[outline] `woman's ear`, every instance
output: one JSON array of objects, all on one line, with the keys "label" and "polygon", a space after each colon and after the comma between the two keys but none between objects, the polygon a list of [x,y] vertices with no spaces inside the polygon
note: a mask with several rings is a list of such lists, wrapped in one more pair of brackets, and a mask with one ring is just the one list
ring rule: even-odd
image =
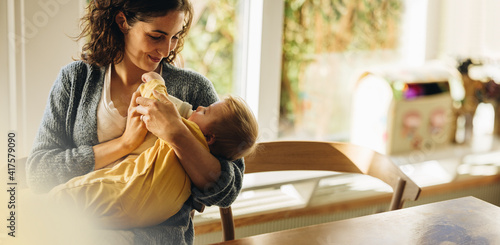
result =
[{"label": "woman's ear", "polygon": [[128,32],[129,27],[125,16],[123,12],[120,11],[116,16],[115,19],[115,21],[122,32],[125,34]]},{"label": "woman's ear", "polygon": [[206,134],[204,135],[206,139],[207,143],[209,146],[215,143],[216,139],[215,134],[214,134],[208,133],[210,134]]}]

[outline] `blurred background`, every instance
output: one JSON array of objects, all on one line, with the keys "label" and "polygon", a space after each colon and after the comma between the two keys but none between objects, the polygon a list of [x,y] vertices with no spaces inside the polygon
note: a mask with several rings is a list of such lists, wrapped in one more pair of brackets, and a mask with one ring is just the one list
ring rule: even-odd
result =
[{"label": "blurred background", "polygon": [[[495,10],[500,7],[500,1],[480,0],[348,0],[259,0],[255,1],[241,0],[194,0],[195,20],[183,52],[186,67],[202,73],[212,81],[220,95],[231,93],[243,96],[249,103],[258,117],[261,128],[261,141],[280,139],[303,139],[349,141],[352,124],[352,102],[356,84],[362,73],[380,67],[417,67],[437,60],[454,69],[457,59],[472,58],[494,65],[500,53],[500,47],[497,43],[500,37],[500,18]],[[49,90],[61,67],[77,58],[82,44],[73,41],[71,37],[79,33],[78,21],[88,1],[50,0],[5,0],[0,3],[0,50],[1,112],[4,116],[0,125],[3,132],[16,131],[19,152],[26,157],[30,148],[44,109]],[[6,143],[1,141],[2,150]]]}]

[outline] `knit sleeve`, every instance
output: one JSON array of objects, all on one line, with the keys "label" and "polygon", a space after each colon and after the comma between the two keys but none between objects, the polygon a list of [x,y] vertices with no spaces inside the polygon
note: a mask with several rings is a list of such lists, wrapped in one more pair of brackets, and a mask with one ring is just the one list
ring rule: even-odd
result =
[{"label": "knit sleeve", "polygon": [[[219,100],[217,93],[211,81],[203,75],[191,70],[177,68],[164,63],[163,70],[163,76],[169,93],[182,100],[189,102],[195,109],[199,106],[207,106]],[[243,160],[239,159],[235,161],[229,161],[222,159],[218,159],[221,166],[221,174],[218,180],[208,188],[201,190],[192,185],[192,195],[195,200],[207,206],[215,205],[225,207],[231,205],[241,190],[244,166]]]},{"label": "knit sleeve", "polygon": [[76,110],[72,105],[76,102],[74,97],[75,91],[74,81],[76,76],[74,73],[82,71],[74,63],[62,69],[51,89],[47,103],[40,126],[38,131],[30,154],[27,161],[26,172],[27,170],[27,182],[30,188],[36,192],[46,192],[56,185],[63,183],[76,176],[82,175],[92,171],[94,164],[94,153],[91,145],[76,146],[71,137],[72,124],[70,119],[74,114]]},{"label": "knit sleeve", "polygon": [[213,184],[209,187],[205,189],[199,189],[195,187],[192,187],[192,193],[195,199],[199,202],[207,206],[211,206],[214,205],[222,207],[227,207],[231,205],[236,199],[242,187],[243,174],[244,170],[244,164],[242,159],[238,159],[234,161],[228,161],[223,159],[219,159],[221,166],[221,174],[218,180]]},{"label": "knit sleeve", "polygon": [[[238,195],[242,187],[242,183],[244,168],[244,163],[242,159],[231,161],[219,158],[221,169],[221,174],[218,180],[208,188],[204,189],[199,189],[193,185],[192,189],[192,193],[195,200],[207,206],[211,206],[214,205],[224,207],[230,206],[234,201]],[[191,73],[192,78],[197,81],[195,88],[200,92],[190,93],[191,99],[197,105],[207,106],[219,100],[213,84],[205,77],[196,73]]]}]

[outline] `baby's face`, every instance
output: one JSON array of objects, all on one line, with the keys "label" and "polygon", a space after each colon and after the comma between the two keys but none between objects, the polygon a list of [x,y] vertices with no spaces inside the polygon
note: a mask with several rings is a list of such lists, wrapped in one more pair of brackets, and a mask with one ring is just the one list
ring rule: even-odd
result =
[{"label": "baby's face", "polygon": [[220,101],[213,104],[208,107],[199,106],[193,113],[189,118],[189,120],[195,122],[199,127],[204,134],[212,133],[210,126],[224,115],[225,104],[224,101]]},{"label": "baby's face", "polygon": [[147,82],[152,80],[155,79],[159,80],[164,81],[163,79],[158,73],[154,72],[147,72],[149,73],[144,73],[141,78],[143,82]]}]

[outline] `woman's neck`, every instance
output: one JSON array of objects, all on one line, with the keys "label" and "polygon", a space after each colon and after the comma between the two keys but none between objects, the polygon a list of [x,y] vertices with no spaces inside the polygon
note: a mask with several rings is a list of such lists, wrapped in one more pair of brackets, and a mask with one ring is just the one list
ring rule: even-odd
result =
[{"label": "woman's neck", "polygon": [[127,65],[127,62],[123,61],[121,62],[113,65],[112,72],[112,77],[121,83],[125,86],[133,86],[138,84],[141,83],[141,76],[146,72],[133,65]]},{"label": "woman's neck", "polygon": [[[148,71],[143,70],[138,67],[132,62],[125,57],[124,57],[121,62],[117,63],[112,66],[112,74],[111,78],[115,82],[121,83],[125,87],[135,87],[142,83],[142,75]],[[159,73],[161,69],[160,64],[154,71]]]}]

